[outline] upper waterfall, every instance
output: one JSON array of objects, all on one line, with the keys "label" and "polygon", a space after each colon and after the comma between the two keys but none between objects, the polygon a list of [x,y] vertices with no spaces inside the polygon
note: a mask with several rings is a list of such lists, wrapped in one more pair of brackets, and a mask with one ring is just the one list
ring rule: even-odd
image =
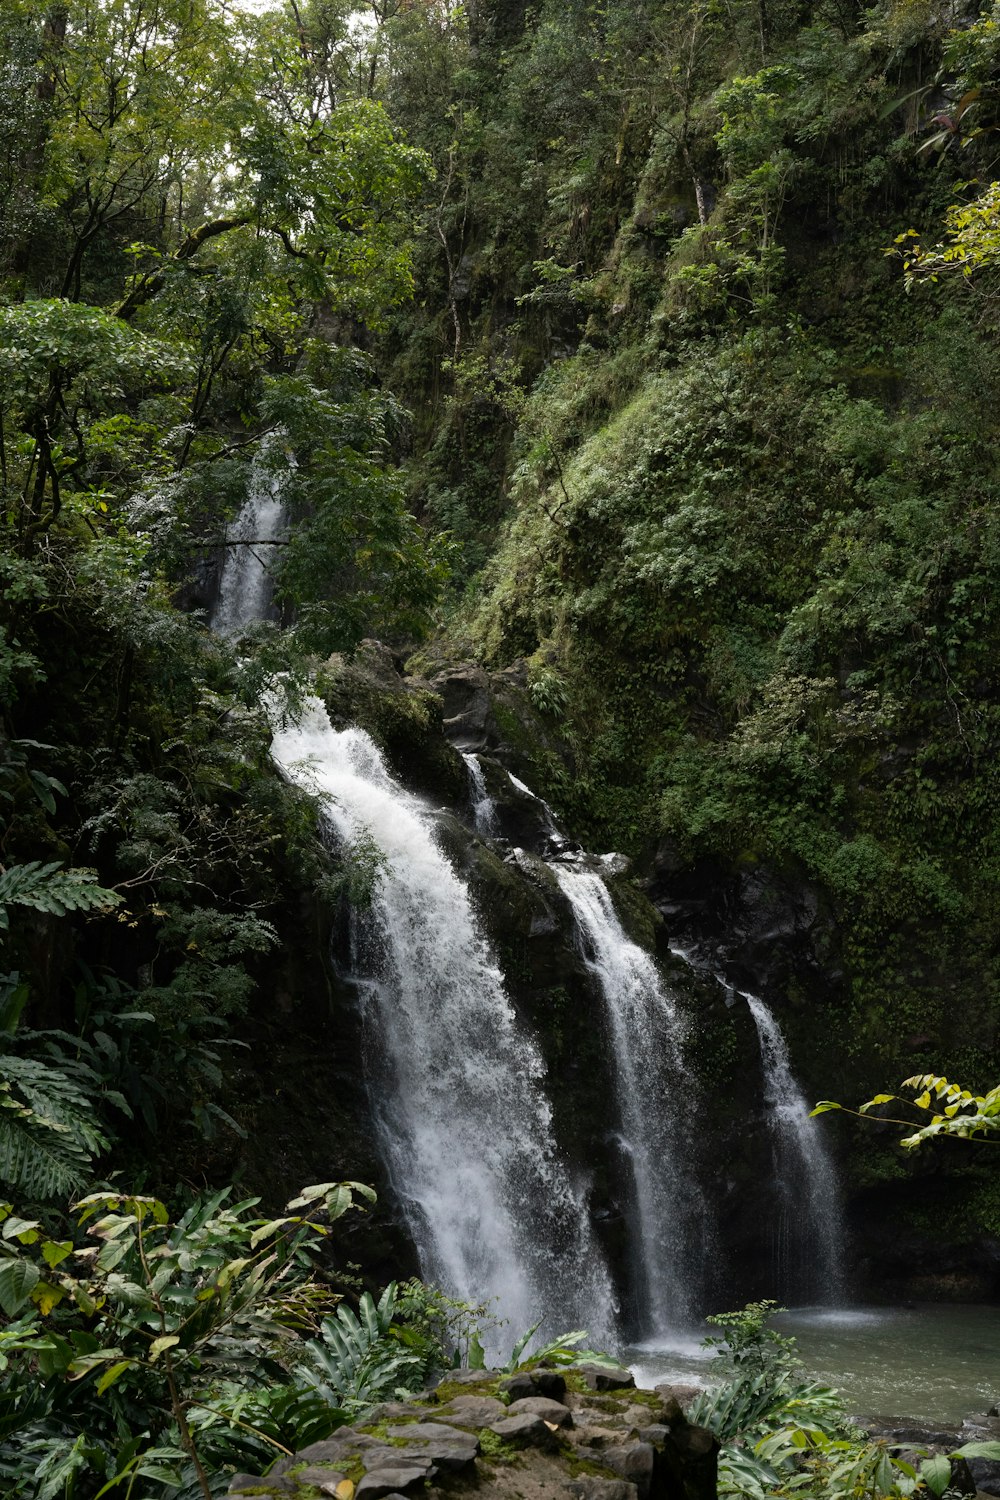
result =
[{"label": "upper waterfall", "polygon": [[640,1317],[644,1336],[662,1335],[688,1323],[702,1310],[697,1301],[708,1229],[707,1206],[693,1176],[691,1138],[687,1127],[694,1085],[682,1056],[683,1021],[649,954],[628,938],[617,916],[606,884],[595,872],[553,863],[550,867],[572,908],[583,953],[601,988],[613,1060],[617,1110],[634,1181],[635,1272],[640,1286]]},{"label": "upper waterfall", "polygon": [[483,937],[466,887],[438,845],[428,808],[394,781],[372,739],[360,729],[333,730],[321,700],[308,697],[297,720],[276,726],[271,754],[289,778],[319,794],[328,824],[345,844],[371,840],[381,857],[369,910],[354,915],[354,958],[369,1036],[369,1079],[383,1156],[419,1254],[423,1274],[453,1295],[476,1302],[493,1297],[513,1336],[545,1314],[550,1332],[585,1326],[597,1341],[614,1339],[616,1321],[610,1279],[589,1225],[585,1185],[572,1181],[556,1149],[540,1053],[513,1013],[501,974]]},{"label": "upper waterfall", "polygon": [[251,468],[246,499],[237,517],[227,529],[226,546],[217,602],[211,618],[212,629],[226,638],[238,636],[254,623],[267,617],[272,606],[273,590],[269,553],[280,538],[285,525],[285,508],[277,476],[271,473],[264,462],[267,444],[262,442],[260,451]]}]

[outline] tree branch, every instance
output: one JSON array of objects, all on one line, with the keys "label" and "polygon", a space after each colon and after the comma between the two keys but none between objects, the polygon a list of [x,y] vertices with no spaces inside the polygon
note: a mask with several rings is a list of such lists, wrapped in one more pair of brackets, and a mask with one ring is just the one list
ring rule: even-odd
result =
[{"label": "tree branch", "polygon": [[[206,241],[251,223],[250,215],[209,220],[190,233],[170,259],[170,263],[182,264],[193,257]],[[115,310],[115,316],[128,322],[139,309],[162,289],[167,277],[167,270],[161,270],[139,282]]]}]

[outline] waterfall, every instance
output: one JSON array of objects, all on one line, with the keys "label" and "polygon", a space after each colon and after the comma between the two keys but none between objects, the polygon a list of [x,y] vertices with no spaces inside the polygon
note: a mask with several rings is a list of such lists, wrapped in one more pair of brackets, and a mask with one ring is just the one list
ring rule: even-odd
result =
[{"label": "waterfall", "polygon": [[639,1314],[644,1337],[666,1335],[691,1320],[697,1311],[698,1269],[705,1253],[704,1232],[706,1206],[691,1173],[692,1142],[687,1122],[695,1089],[682,1055],[683,1023],[673,1000],[663,985],[652,957],[625,935],[603,879],[591,871],[554,864],[550,866],[573,911],[582,955],[598,981],[604,1000],[614,1066],[616,1101],[624,1144],[634,1179],[634,1241],[641,1292]]},{"label": "waterfall", "polygon": [[775,1227],[775,1269],[781,1297],[834,1303],[841,1300],[844,1288],[841,1195],[833,1164],[825,1148],[817,1121],[810,1117],[808,1105],[791,1070],[788,1048],[775,1017],[761,999],[742,992],[757,1028],[764,1079],[764,1094],[771,1137],[779,1211]]},{"label": "waterfall", "polygon": [[280,478],[268,469],[265,460],[269,442],[265,439],[251,468],[246,499],[237,517],[227,529],[225,552],[218,600],[212,615],[212,629],[226,638],[236,638],[254,623],[267,618],[272,607],[273,587],[268,554],[283,533],[285,507],[280,492]]},{"label": "waterfall", "polygon": [[571,1180],[556,1150],[540,1053],[519,1024],[479,925],[467,890],[438,845],[429,809],[392,779],[373,741],[359,728],[334,731],[320,699],[307,698],[296,721],[276,726],[271,753],[288,778],[318,794],[330,827],[344,844],[373,844],[380,859],[369,910],[354,918],[354,957],[364,1005],[370,1087],[384,1161],[420,1257],[422,1273],[454,1296],[475,1302],[495,1296],[498,1314],[511,1325],[499,1342],[504,1346],[545,1313],[549,1332],[585,1325],[597,1342],[614,1339],[615,1315],[610,1280],[589,1225],[585,1189]]},{"label": "waterfall", "polygon": [[574,847],[571,841],[562,831],[549,804],[515,775],[508,771],[507,776],[510,783],[516,790],[536,805],[540,812],[544,839],[550,853],[560,855]]},{"label": "waterfall", "polygon": [[466,765],[470,784],[470,800],[472,808],[475,830],[482,838],[496,836],[498,830],[498,824],[495,801],[490,795],[486,786],[485,777],[477,756],[471,753],[463,753],[463,759]]}]

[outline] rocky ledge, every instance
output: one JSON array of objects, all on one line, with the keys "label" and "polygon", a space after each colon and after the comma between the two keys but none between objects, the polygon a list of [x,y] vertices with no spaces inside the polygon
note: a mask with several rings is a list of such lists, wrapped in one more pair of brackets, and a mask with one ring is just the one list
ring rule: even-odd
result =
[{"label": "rocky ledge", "polygon": [[236,1475],[230,1485],[229,1496],[281,1500],[399,1500],[403,1497],[454,1497],[473,1490],[480,1500],[715,1500],[718,1443],[710,1432],[687,1422],[681,1403],[694,1393],[684,1387],[660,1386],[653,1391],[637,1390],[628,1370],[583,1365],[562,1371],[539,1367],[506,1376],[493,1372],[461,1372],[447,1377],[439,1386],[410,1401],[383,1404],[368,1411],[357,1425],[342,1427],[330,1437],[276,1463],[266,1476]]}]

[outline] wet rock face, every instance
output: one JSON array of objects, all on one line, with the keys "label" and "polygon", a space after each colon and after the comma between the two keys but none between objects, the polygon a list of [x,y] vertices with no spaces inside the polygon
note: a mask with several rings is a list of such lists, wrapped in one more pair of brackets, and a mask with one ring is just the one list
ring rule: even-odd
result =
[{"label": "wet rock face", "polygon": [[690,869],[679,861],[671,844],[662,844],[655,854],[645,891],[680,945],[709,954],[731,983],[765,995],[782,992],[809,979],[811,989],[817,982],[824,991],[838,988],[841,977],[836,960],[834,926],[816,887],[761,866],[750,870],[726,870],[707,861]]},{"label": "wet rock face", "polygon": [[[275,1464],[267,1476],[235,1475],[229,1496],[315,1500],[317,1493],[335,1500],[391,1500],[398,1496],[454,1497],[467,1493],[486,1500],[715,1500],[718,1444],[710,1433],[689,1423],[674,1398],[636,1389],[628,1372],[592,1367],[561,1372],[539,1368],[505,1380],[490,1372],[475,1372],[475,1379],[449,1380],[411,1404],[373,1409],[366,1419]],[[537,1394],[510,1397],[526,1385]],[[393,1410],[406,1412],[395,1421],[385,1419]]]},{"label": "wet rock face", "polygon": [[483,668],[474,664],[463,664],[437,673],[429,682],[442,701],[443,731],[458,750],[476,753],[498,744],[499,732],[493,712],[492,695],[489,676]]}]

